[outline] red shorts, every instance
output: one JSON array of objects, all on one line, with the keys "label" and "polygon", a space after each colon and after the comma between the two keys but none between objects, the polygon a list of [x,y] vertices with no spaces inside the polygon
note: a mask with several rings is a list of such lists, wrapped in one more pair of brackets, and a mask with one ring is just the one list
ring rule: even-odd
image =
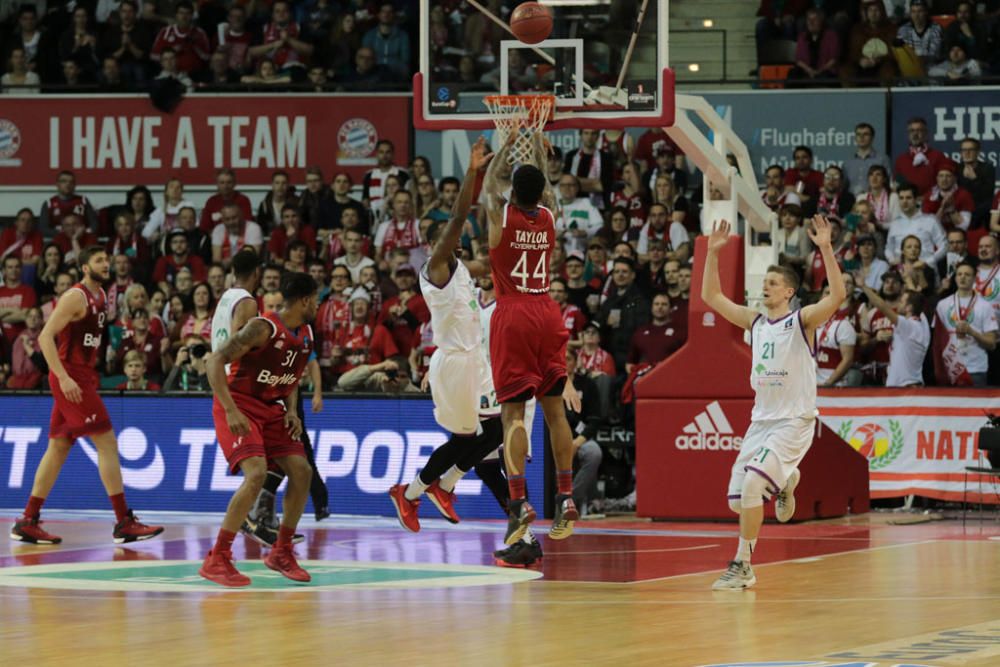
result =
[{"label": "red shorts", "polygon": [[65,365],[66,369],[70,376],[80,386],[82,397],[81,403],[74,403],[65,397],[54,373],[49,372],[49,382],[54,401],[50,419],[49,439],[65,438],[72,441],[83,436],[102,433],[112,430],[112,425],[105,406],[98,393],[99,387],[99,376],[93,368],[81,368]]},{"label": "red shorts", "polygon": [[561,379],[566,377],[566,351],[569,335],[557,304],[546,295],[507,298],[499,300],[490,322],[490,356],[497,401],[502,403],[527,392],[537,397],[543,396]]},{"label": "red shorts", "polygon": [[213,401],[213,417],[218,441],[225,455],[232,473],[238,472],[241,461],[253,457],[264,457],[269,463],[278,458],[288,456],[305,456],[305,449],[300,441],[292,439],[284,425],[285,407],[279,403],[264,403],[252,397],[232,392],[232,397],[238,408],[249,421],[250,432],[246,435],[236,438],[229,429],[224,409],[216,397]]}]

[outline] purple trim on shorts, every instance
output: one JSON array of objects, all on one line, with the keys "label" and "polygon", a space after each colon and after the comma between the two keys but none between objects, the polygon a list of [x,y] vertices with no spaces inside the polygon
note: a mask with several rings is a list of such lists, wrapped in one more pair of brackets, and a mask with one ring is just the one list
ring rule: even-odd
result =
[{"label": "purple trim on shorts", "polygon": [[776,319],[772,320],[769,317],[767,320],[768,324],[775,324],[783,320],[792,315],[798,311],[791,311],[785,315]]},{"label": "purple trim on shorts", "polygon": [[729,500],[736,499],[741,499],[741,494],[738,494],[734,495],[727,495],[727,499],[731,499]]},{"label": "purple trim on shorts", "polygon": [[780,489],[773,479],[766,473],[758,468],[751,466],[746,466],[744,470],[747,471],[752,471],[758,474],[763,477],[766,481],[770,483],[774,490],[773,491],[769,490],[771,493],[776,494],[780,493]]},{"label": "purple trim on shorts", "polygon": [[806,343],[812,357],[815,358],[817,346],[816,341],[816,333],[814,330],[814,338],[812,343],[809,341],[801,315],[801,309],[796,312],[800,330]]}]

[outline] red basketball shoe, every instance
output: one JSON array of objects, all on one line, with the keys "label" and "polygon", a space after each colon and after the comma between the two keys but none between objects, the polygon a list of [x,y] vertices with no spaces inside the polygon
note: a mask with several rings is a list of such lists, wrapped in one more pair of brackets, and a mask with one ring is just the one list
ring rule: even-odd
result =
[{"label": "red basketball shoe", "polygon": [[410,500],[405,497],[405,492],[408,485],[402,484],[397,484],[390,488],[389,493],[391,499],[396,510],[397,516],[402,527],[412,532],[419,532],[420,528],[418,513],[420,499]]},{"label": "red basketball shoe", "polygon": [[62,541],[61,537],[51,534],[40,527],[42,523],[37,516],[29,518],[27,517],[22,517],[16,521],[10,532],[11,539],[26,543],[47,545],[58,544]]},{"label": "red basketball shoe", "polygon": [[228,550],[215,551],[214,549],[209,551],[203,564],[199,571],[199,575],[208,580],[226,587],[243,587],[251,584],[251,579],[245,575],[241,574],[234,566],[232,552]]},{"label": "red basketball shoe", "polygon": [[116,525],[113,532],[113,536],[114,542],[119,544],[150,539],[162,533],[164,529],[162,526],[148,526],[140,522],[130,509],[125,518]]},{"label": "red basketball shoe", "polygon": [[454,491],[450,492],[443,490],[440,486],[439,480],[435,480],[431,485],[427,487],[426,493],[433,505],[436,507],[443,517],[453,524],[457,524],[460,520],[454,508],[455,495]]},{"label": "red basketball shoe", "polygon": [[307,582],[311,581],[311,577],[307,571],[300,567],[296,560],[293,548],[291,544],[285,544],[283,545],[276,545],[270,552],[264,560],[265,565],[269,568],[280,573],[291,580],[299,582]]}]

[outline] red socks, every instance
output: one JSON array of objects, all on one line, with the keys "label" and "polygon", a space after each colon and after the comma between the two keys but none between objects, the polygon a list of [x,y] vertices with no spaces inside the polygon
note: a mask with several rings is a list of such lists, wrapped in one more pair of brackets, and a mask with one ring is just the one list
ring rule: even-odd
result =
[{"label": "red socks", "polygon": [[295,530],[282,524],[279,527],[278,538],[275,546],[282,546],[291,545]]},{"label": "red socks", "polygon": [[520,500],[525,498],[526,494],[526,481],[524,475],[508,475],[508,481],[509,491],[511,500]]},{"label": "red socks", "polygon": [[557,471],[557,488],[558,494],[567,495],[572,495],[572,481],[573,473],[571,469],[566,471]]},{"label": "red socks", "polygon": [[125,499],[124,493],[119,493],[109,497],[116,516],[116,521],[121,522],[128,514],[128,508]]},{"label": "red socks", "polygon": [[233,542],[236,536],[236,532],[229,531],[224,529],[220,529],[213,551],[215,553],[222,551],[231,551]]},{"label": "red socks", "polygon": [[40,510],[45,500],[44,498],[40,498],[33,495],[29,497],[24,513],[24,517],[29,519],[38,517],[40,513]]}]

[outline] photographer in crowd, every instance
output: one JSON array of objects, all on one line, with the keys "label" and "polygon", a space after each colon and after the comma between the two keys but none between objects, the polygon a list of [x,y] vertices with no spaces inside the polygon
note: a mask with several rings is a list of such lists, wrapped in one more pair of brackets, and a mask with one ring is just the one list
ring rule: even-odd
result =
[{"label": "photographer in crowd", "polygon": [[209,347],[202,337],[195,335],[189,335],[184,339],[182,347],[178,351],[172,368],[164,384],[163,390],[167,392],[171,391],[194,392],[211,392],[207,376],[206,362],[209,351]]}]

